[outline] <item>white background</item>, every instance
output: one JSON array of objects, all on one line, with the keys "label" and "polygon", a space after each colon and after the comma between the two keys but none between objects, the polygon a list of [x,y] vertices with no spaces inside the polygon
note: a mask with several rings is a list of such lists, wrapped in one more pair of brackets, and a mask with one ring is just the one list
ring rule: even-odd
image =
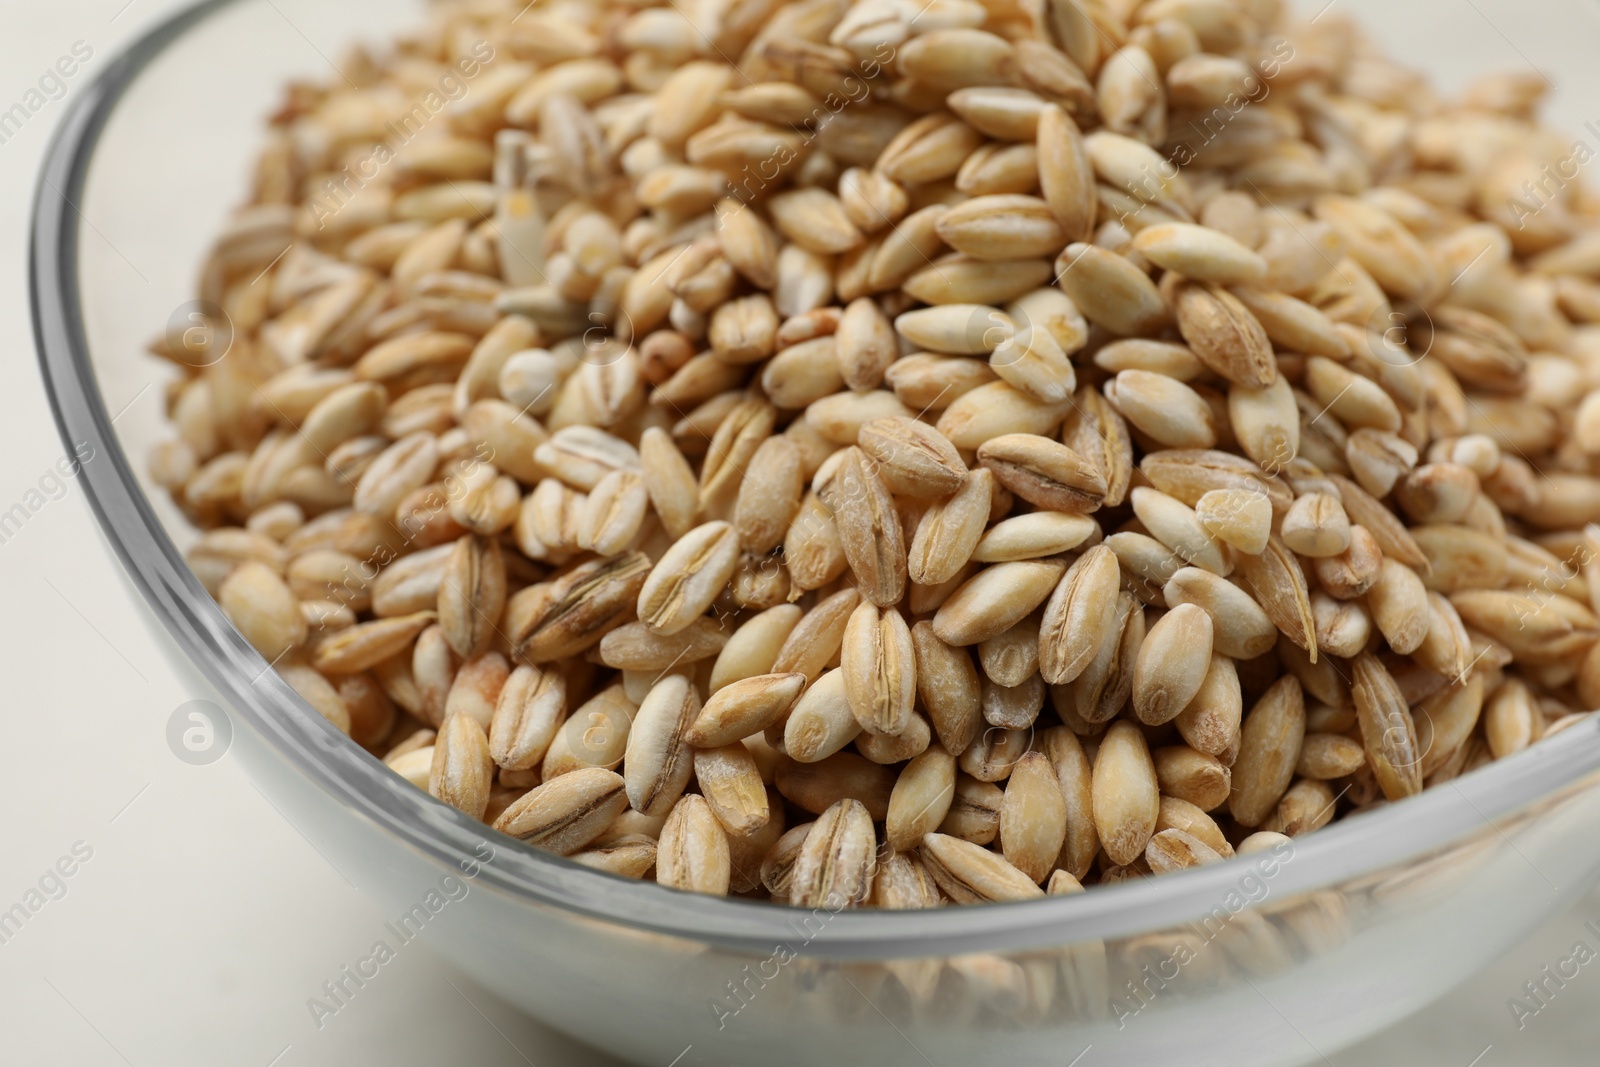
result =
[{"label": "white background", "polygon": [[[78,487],[72,484],[0,548],[0,725],[0,911],[14,903],[78,841],[94,850],[66,887],[0,950],[0,1063],[36,1065],[418,1065],[442,1062],[549,1067],[607,1062],[522,1016],[416,944],[320,1031],[304,1005],[324,980],[362,952],[382,917],[282,819],[228,758],[208,767],[189,767],[170,755],[162,735],[170,711],[194,695],[166,664],[160,638],[149,631]],[[0,25],[0,111],[17,101],[76,40],[92,46],[94,57],[68,82],[67,99],[50,102],[0,149],[0,512],[22,499],[63,453],[36,371],[26,296],[27,217],[37,165],[66,104],[130,37],[176,4],[148,0],[57,0],[48,4],[6,0]],[[1579,938],[1600,947],[1583,922],[1600,918],[1600,894],[1595,894],[1429,1010],[1376,1039],[1321,1061],[1342,1067],[1593,1064],[1600,1041],[1600,961],[1591,964],[1519,1033],[1505,1003],[1543,966],[1566,956]],[[1445,0],[1429,5],[1335,0],[1369,19],[1384,16],[1383,37],[1447,73],[1466,56],[1516,70],[1534,56],[1553,75],[1593,63],[1600,35],[1590,3],[1527,5],[1485,0]],[[1570,129],[1600,114],[1600,101],[1562,99],[1556,115]],[[160,180],[160,160],[128,181]],[[167,309],[151,309],[153,333]]]}]

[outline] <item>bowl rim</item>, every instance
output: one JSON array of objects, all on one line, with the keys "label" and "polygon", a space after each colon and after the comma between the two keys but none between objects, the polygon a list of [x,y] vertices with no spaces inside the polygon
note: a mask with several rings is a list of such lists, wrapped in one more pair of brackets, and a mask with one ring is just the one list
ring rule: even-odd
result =
[{"label": "bowl rim", "polygon": [[[83,321],[79,277],[80,202],[96,145],[129,86],[179,38],[238,0],[200,0],[154,24],[124,48],[68,105],[43,160],[30,215],[30,311],[44,384],[64,442],[88,442],[105,460],[82,466],[79,477],[104,535],[168,634],[260,738],[323,791],[412,850],[522,903],[739,953],[762,954],[801,938],[808,953],[827,958],[854,959],[1007,951],[1134,934],[1194,920],[1238,892],[1241,879],[1260,875],[1260,854],[1070,897],[899,912],[873,909],[832,913],[812,924],[803,909],[682,892],[609,874],[524,846],[416,789],[341,734],[292,690],[234,628],[191,571],[139,487],[100,393]],[[1293,843],[1292,852],[1268,877],[1280,897],[1333,886],[1427,856],[1508,816],[1565,790],[1600,769],[1600,717],[1592,717],[1531,748],[1399,803],[1347,818]]]}]

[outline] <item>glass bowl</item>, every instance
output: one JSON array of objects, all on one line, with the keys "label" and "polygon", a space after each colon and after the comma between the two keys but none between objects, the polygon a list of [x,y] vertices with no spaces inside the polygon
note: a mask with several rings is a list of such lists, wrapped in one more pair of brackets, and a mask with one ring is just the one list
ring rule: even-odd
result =
[{"label": "glass bowl", "polygon": [[[243,194],[264,118],[290,76],[323,76],[343,44],[410,26],[421,5],[358,0],[331,5],[285,0],[208,0],[157,25],[76,95],[43,166],[31,229],[32,312],[43,371],[63,439],[95,450],[80,475],[105,534],[144,597],[154,628],[169,634],[173,666],[213,693],[233,729],[233,748],[266,796],[343,874],[391,910],[395,941],[421,937],[488,987],[553,1026],[639,1064],[981,1063],[1089,1065],[1211,1062],[1243,1067],[1310,1062],[1400,1019],[1457,983],[1592,885],[1600,871],[1593,831],[1600,817],[1600,719],[1587,719],[1544,743],[1405,802],[1339,822],[1283,850],[1067,898],[900,913],[807,911],[687,894],[603,874],[525,847],[417,791],[333,729],[292,691],[231,626],[185,564],[180,549],[194,534],[143,472],[143,456],[161,431],[163,370],[141,347],[170,316],[181,322],[205,248]],[[1600,96],[1600,73],[1584,60],[1595,31],[1524,21],[1518,33],[1546,41],[1534,54],[1562,83],[1554,118],[1576,131],[1574,100]],[[1468,16],[1449,47],[1419,57],[1450,85],[1466,71],[1517,61],[1504,40]],[[1455,32],[1426,4],[1371,5],[1398,41]]]}]

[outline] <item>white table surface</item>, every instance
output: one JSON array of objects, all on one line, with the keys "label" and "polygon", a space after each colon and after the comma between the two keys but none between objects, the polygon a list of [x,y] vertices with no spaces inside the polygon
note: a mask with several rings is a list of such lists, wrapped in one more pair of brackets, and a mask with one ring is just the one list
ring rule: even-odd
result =
[{"label": "white table surface", "polygon": [[[609,1062],[528,1020],[418,945],[320,1030],[305,1006],[322,982],[355,954],[380,915],[282,819],[229,758],[198,768],[175,760],[163,739],[168,714],[191,695],[163,659],[78,487],[70,483],[0,547],[0,669],[7,684],[0,696],[0,911],[19,901],[72,848],[93,853],[19,932],[0,945],[0,1063],[36,1065],[418,1065],[445,1062],[548,1067]],[[1600,893],[1592,895],[1423,1014],[1326,1062],[1342,1067],[1593,1064],[1600,1041],[1600,963],[1592,963],[1519,1031],[1506,1002],[1543,967],[1569,954],[1576,940],[1600,945],[1583,923],[1600,917]],[[0,148],[0,437],[0,512],[24,498],[63,453],[36,370],[26,298],[26,223],[36,167],[66,100],[50,101]],[[65,88],[69,98],[133,35],[176,4],[163,0],[6,0],[0,34],[0,110],[19,100],[45,69],[82,40],[94,53]],[[1570,40],[1506,0],[1443,0],[1432,9],[1473,51],[1509,67],[1524,66],[1523,53],[1555,58],[1595,39],[1589,26]],[[1387,23],[1390,40],[1420,40],[1428,15]],[[1584,102],[1566,101],[1560,114],[1574,127],[1584,119]],[[1337,0],[1364,13],[1395,10],[1375,0]],[[1565,9],[1567,18],[1592,18],[1588,4]]]}]

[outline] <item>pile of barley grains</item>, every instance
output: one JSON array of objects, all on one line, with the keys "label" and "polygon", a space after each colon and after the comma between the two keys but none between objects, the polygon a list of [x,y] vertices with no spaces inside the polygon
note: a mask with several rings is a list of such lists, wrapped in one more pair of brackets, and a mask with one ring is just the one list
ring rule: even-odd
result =
[{"label": "pile of barley grains", "polygon": [[906,908],[1035,897],[1218,861],[1418,792],[1548,737],[1600,697],[1600,260],[1600,203],[1574,182],[1524,192],[1568,146],[1533,119],[1544,84],[1529,74],[1486,78],[1451,100],[1376,53],[1336,11],[1307,26],[1272,0],[705,0],[667,7],[640,0],[458,0],[382,56],[354,50],[325,82],[290,85],[255,171],[254,189],[205,262],[199,294],[229,328],[153,346],[180,369],[167,397],[176,436],[153,455],[154,477],[204,531],[189,559],[231,620],[313,708],[419,788],[508,834],[591,867],[676,888],[793,903]]}]

